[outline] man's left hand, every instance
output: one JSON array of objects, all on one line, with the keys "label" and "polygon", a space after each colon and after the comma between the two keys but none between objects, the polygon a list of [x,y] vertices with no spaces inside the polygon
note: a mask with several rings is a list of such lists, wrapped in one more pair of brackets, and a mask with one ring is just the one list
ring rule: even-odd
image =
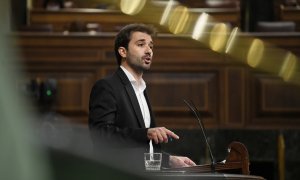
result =
[{"label": "man's left hand", "polygon": [[179,156],[172,156],[171,154],[169,161],[169,163],[170,167],[174,168],[185,167],[194,166],[196,165],[192,160],[187,157]]}]

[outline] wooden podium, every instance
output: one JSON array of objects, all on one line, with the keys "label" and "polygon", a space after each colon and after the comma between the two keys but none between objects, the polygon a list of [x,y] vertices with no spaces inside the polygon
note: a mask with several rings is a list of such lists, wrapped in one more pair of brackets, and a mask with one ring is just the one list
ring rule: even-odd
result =
[{"label": "wooden podium", "polygon": [[193,179],[205,179],[205,180],[209,179],[213,180],[217,179],[236,180],[242,179],[245,180],[264,180],[264,178],[259,176],[250,175],[249,166],[249,157],[247,148],[243,144],[239,142],[234,141],[229,144],[228,149],[228,154],[225,160],[221,162],[216,163],[213,169],[211,164],[198,165],[193,167],[173,168],[163,169],[162,171],[152,174],[156,177],[163,179],[173,179],[171,180],[180,179],[184,179],[188,180]]},{"label": "wooden podium", "polygon": [[175,168],[164,169],[167,171],[180,171],[198,173],[208,173],[213,171],[221,173],[232,172],[234,172],[238,174],[250,175],[249,166],[249,157],[247,148],[241,143],[239,142],[234,141],[229,144],[228,149],[228,154],[225,160],[221,162],[217,162],[214,166],[214,168],[213,169],[211,164],[210,164],[199,165],[191,167]]}]

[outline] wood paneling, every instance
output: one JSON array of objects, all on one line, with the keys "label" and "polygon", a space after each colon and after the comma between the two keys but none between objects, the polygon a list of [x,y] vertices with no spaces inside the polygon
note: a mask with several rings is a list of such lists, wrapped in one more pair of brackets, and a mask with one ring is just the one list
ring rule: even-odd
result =
[{"label": "wood paneling", "polygon": [[57,68],[58,65],[53,65],[57,67],[52,67],[45,65],[40,66],[30,65],[30,67],[26,70],[29,71],[29,76],[25,79],[55,79],[57,82],[57,90],[56,99],[54,105],[51,109],[66,116],[70,121],[82,123],[87,123],[89,95],[93,84],[96,80],[96,72],[90,68],[89,70],[85,69],[85,70],[81,69],[68,67],[68,66]]},{"label": "wood paneling", "polygon": [[282,127],[288,127],[292,128],[296,126],[299,122],[300,118],[300,86],[293,84],[286,83],[279,78],[270,76],[264,74],[256,73],[253,77],[251,85],[252,87],[252,94],[250,97],[252,102],[251,105],[250,119],[251,125],[259,125],[263,127]]},{"label": "wood paneling", "polygon": [[[181,99],[193,100],[199,109],[205,125],[210,128],[300,128],[300,105],[299,86],[284,82],[279,78],[250,68],[243,64],[244,60],[237,61],[223,54],[219,54],[199,43],[182,36],[174,36],[167,34],[160,34],[155,40],[154,59],[151,70],[145,74],[150,98],[156,117],[158,125],[167,126],[171,128],[198,128],[197,122]],[[55,109],[75,122],[87,123],[89,93],[92,86],[95,81],[113,72],[117,68],[113,50],[114,33],[101,33],[94,35],[77,33],[66,35],[58,33],[41,33],[37,34],[25,33],[15,34],[16,42],[22,53],[26,71],[34,78],[54,78],[58,80],[58,97]],[[300,34],[282,35],[251,34],[280,48],[292,49],[297,56],[300,49]],[[245,38],[251,35],[241,34]]]},{"label": "wood paneling", "polygon": [[224,107],[225,110],[224,125],[236,126],[239,127],[244,126],[246,115],[247,110],[246,105],[246,96],[247,92],[246,83],[247,85],[246,79],[247,79],[246,75],[246,71],[244,68],[238,67],[227,67],[229,68],[225,68],[224,86],[225,86],[223,94],[225,102]]},{"label": "wood paneling", "polygon": [[214,69],[197,72],[172,72],[172,70],[167,71],[153,72],[146,76],[147,83],[149,84],[148,91],[150,96],[155,98],[151,98],[151,101],[156,114],[162,117],[174,117],[174,119],[180,117],[193,118],[193,116],[187,117],[190,114],[188,108],[183,101],[183,99],[193,101],[195,105],[197,105],[199,110],[203,116],[201,117],[205,121],[209,121],[206,123],[217,125],[219,120],[219,114],[217,109],[219,102],[219,96],[217,90],[219,79],[218,71]]}]

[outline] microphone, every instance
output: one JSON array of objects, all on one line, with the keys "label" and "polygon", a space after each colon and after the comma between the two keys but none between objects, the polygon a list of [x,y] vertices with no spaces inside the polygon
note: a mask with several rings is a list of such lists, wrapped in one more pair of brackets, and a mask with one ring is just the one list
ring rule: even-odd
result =
[{"label": "microphone", "polygon": [[203,123],[200,118],[200,114],[198,110],[195,105],[191,102],[190,103],[188,102],[184,99],[183,100],[184,102],[189,108],[191,110],[198,121],[199,125],[200,125],[201,129],[203,135],[208,149],[210,154],[211,162],[211,171],[214,172],[215,172],[215,167],[216,163],[213,156],[210,145],[208,142],[207,135],[206,137],[205,129]]}]

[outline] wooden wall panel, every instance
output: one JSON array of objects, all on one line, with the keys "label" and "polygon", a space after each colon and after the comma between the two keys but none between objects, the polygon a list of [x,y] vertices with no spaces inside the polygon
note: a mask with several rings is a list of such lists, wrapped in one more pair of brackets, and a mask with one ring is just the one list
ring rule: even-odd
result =
[{"label": "wooden wall panel", "polygon": [[224,96],[225,100],[225,107],[224,105],[226,115],[225,116],[224,121],[225,127],[228,123],[228,125],[233,126],[240,126],[240,127],[244,126],[246,115],[247,110],[246,105],[246,97],[247,91],[246,84],[247,86],[246,77],[246,73],[244,68],[238,67],[229,67],[225,69],[225,76],[224,81],[226,81],[224,89],[224,94],[221,94]]},{"label": "wooden wall panel", "polygon": [[38,63],[47,62],[57,63],[64,62],[74,63],[77,62],[87,62],[85,63],[98,62],[103,61],[104,57],[104,52],[99,52],[98,49],[86,48],[73,48],[73,49],[62,47],[46,48],[43,47],[39,48],[26,48],[22,49],[22,56],[24,57],[31,62],[40,62]]},{"label": "wooden wall panel", "polygon": [[155,64],[156,63],[161,64],[159,63],[176,64],[184,64],[188,61],[188,65],[202,63],[221,63],[224,61],[224,57],[219,54],[212,52],[210,52],[205,49],[197,47],[191,47],[185,48],[179,47],[181,48],[160,48],[156,50],[155,49],[154,60],[154,66]]},{"label": "wooden wall panel", "polygon": [[185,99],[194,103],[198,108],[202,116],[201,118],[209,124],[217,125],[219,119],[218,106],[219,104],[218,87],[219,76],[217,71],[211,70],[212,71],[194,72],[178,73],[170,71],[166,72],[156,72],[146,75],[146,80],[147,80],[149,96],[151,97],[152,106],[159,118],[158,119],[166,117],[174,117],[174,119],[179,117],[183,117],[182,121],[184,121],[184,118],[191,118],[196,121],[193,115],[183,101]]},{"label": "wooden wall panel", "polygon": [[88,98],[91,88],[90,90],[91,85],[93,82],[89,76],[87,75],[82,74],[78,77],[74,76],[64,77],[63,76],[58,79],[58,95],[57,99],[56,108],[59,111],[63,113],[78,113],[86,115],[88,114]]},{"label": "wooden wall panel", "polygon": [[39,81],[42,81],[46,79],[53,79],[57,81],[57,92],[56,99],[54,105],[51,109],[59,113],[64,116],[68,119],[73,122],[83,123],[87,123],[89,95],[93,84],[97,78],[97,71],[90,69],[88,70],[85,68],[79,72],[78,69],[55,68],[51,67],[46,68],[42,66],[38,66],[33,69],[34,65],[30,65],[31,67],[27,70],[29,74],[27,78],[28,83],[30,79],[35,79]]},{"label": "wooden wall panel", "polygon": [[300,86],[283,82],[281,79],[269,75],[261,74],[255,74],[251,85],[253,90],[251,98],[252,99],[251,120],[251,124],[259,124],[263,126],[274,127],[293,127],[299,123],[300,109]]}]

